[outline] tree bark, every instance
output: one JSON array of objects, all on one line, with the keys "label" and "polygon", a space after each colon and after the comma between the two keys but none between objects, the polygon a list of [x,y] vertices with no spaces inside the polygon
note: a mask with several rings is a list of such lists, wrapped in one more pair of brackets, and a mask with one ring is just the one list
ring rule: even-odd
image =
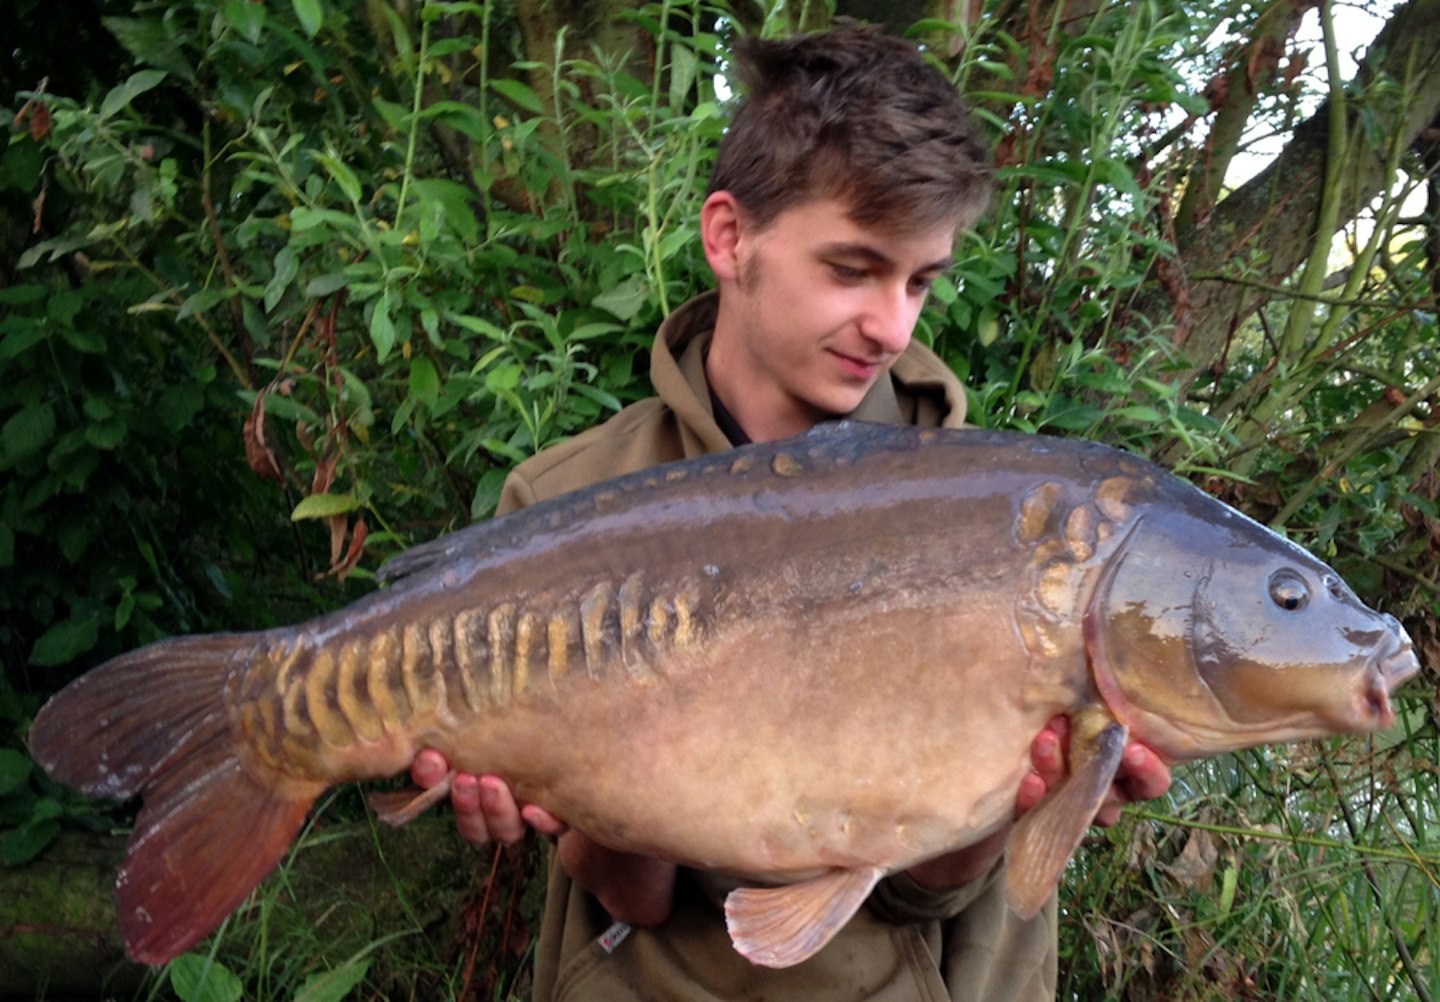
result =
[{"label": "tree bark", "polygon": [[1193,229],[1197,221],[1208,215],[1219,197],[1227,171],[1238,149],[1243,134],[1263,92],[1277,76],[1280,58],[1288,41],[1293,35],[1305,10],[1316,6],[1316,0],[1280,0],[1260,15],[1249,39],[1233,51],[1229,70],[1210,83],[1207,92],[1215,117],[1200,158],[1188,175],[1185,192],[1176,215],[1176,227],[1183,231]]},{"label": "tree bark", "polygon": [[[1231,335],[1271,294],[1260,287],[1282,284],[1306,259],[1315,240],[1331,236],[1316,233],[1326,171],[1328,106],[1324,106],[1298,127],[1282,153],[1260,173],[1219,202],[1210,217],[1177,234],[1180,264],[1188,288],[1190,309],[1180,317],[1170,292],[1152,284],[1131,307],[1155,326],[1175,328],[1180,348],[1195,366],[1178,376],[1186,386],[1200,371],[1224,358]],[[1368,51],[1353,92],[1384,74],[1401,85],[1372,93],[1365,102],[1366,134],[1410,146],[1440,112],[1440,0],[1412,0],[1393,15]],[[1378,194],[1386,180],[1387,150],[1365,142],[1352,112],[1350,158],[1342,175],[1340,223],[1348,223]],[[1243,271],[1246,285],[1227,280]]]}]

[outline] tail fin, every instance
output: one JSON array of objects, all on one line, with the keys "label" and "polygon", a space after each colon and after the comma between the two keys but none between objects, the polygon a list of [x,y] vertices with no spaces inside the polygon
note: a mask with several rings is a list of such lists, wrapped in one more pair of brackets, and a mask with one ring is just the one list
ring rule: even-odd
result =
[{"label": "tail fin", "polygon": [[28,735],[34,759],[54,778],[91,796],[122,799],[139,794],[144,800],[117,883],[119,918],[127,952],[134,960],[160,964],[181,953],[213,930],[280,861],[324,784],[280,792],[252,776],[239,759],[241,737],[233,730],[225,705],[225,690],[234,659],[253,647],[254,637],[218,634],[163,641],[115,659],[75,681],[43,706]]}]

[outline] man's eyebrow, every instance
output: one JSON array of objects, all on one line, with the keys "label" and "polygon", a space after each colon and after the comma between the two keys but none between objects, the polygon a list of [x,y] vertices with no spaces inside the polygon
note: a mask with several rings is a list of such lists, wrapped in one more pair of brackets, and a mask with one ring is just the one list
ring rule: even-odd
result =
[{"label": "man's eyebrow", "polygon": [[[821,256],[859,257],[872,265],[892,270],[898,265],[893,259],[866,243],[841,241],[822,246],[820,250]],[[953,255],[924,264],[917,269],[917,273],[930,272],[943,272],[954,266]]]}]

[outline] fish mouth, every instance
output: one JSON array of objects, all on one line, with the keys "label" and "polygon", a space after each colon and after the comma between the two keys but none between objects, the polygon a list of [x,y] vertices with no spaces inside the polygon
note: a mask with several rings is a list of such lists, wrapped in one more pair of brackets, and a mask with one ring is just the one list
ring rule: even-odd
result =
[{"label": "fish mouth", "polygon": [[1420,665],[1409,637],[1397,621],[1387,616],[1394,629],[1395,642],[1373,657],[1366,675],[1367,681],[1362,698],[1364,704],[1362,716],[1373,722],[1376,729],[1385,729],[1394,724],[1396,717],[1390,696],[1419,671]]}]

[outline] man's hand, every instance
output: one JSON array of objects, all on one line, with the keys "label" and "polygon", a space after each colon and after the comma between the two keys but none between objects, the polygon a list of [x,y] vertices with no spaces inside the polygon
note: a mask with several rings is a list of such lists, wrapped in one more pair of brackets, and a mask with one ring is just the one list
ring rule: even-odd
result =
[{"label": "man's hand", "polygon": [[[1118,820],[1122,808],[1128,804],[1160,797],[1169,789],[1172,779],[1169,767],[1151,748],[1137,742],[1127,744],[1115,781],[1109,794],[1095,818],[1095,824],[1108,827]],[[1031,746],[1033,772],[1023,780],[1017,806],[1017,817],[1036,805],[1068,772],[1070,722],[1067,716],[1057,716],[1050,721]]]},{"label": "man's hand", "polygon": [[672,906],[678,868],[674,863],[647,856],[617,851],[601,845],[579,831],[572,830],[561,837],[558,844],[558,858],[561,866],[575,883],[597,899],[613,919],[637,926],[655,926],[667,919]]},{"label": "man's hand", "polygon": [[[1115,781],[1094,822],[1102,826],[1115,824],[1125,804],[1159,797],[1169,789],[1172,779],[1168,766],[1155,752],[1143,744],[1132,742],[1127,746]],[[1067,716],[1058,716],[1052,719],[1032,743],[1031,752],[1032,770],[1022,781],[1016,804],[1016,820],[1038,804],[1067,775],[1070,722]],[[1013,827],[1013,823],[980,842],[912,867],[908,872],[917,883],[933,889],[959,887],[986,874],[1000,858]]]},{"label": "man's hand", "polygon": [[[677,869],[675,864],[642,855],[619,852],[600,845],[580,832],[568,830],[567,826],[539,807],[517,804],[508,785],[499,777],[457,773],[451,781],[451,799],[461,837],[475,844],[494,841],[510,845],[523,838],[527,824],[543,835],[558,837],[558,858],[562,866],[577,884],[595,897],[613,918],[639,926],[657,925],[668,916],[672,903]],[[411,770],[413,782],[425,789],[432,787],[448,776],[449,763],[438,751],[428,749],[418,753]]]},{"label": "man's hand", "polygon": [[[524,836],[526,823],[545,836],[559,837],[567,830],[567,826],[544,810],[533,805],[518,806],[506,782],[495,776],[480,777],[467,773],[456,773],[451,782],[451,799],[461,837],[476,844],[494,841],[513,845]],[[432,749],[425,749],[417,755],[411,769],[412,781],[428,790],[448,776],[449,764],[442,754]]]}]

